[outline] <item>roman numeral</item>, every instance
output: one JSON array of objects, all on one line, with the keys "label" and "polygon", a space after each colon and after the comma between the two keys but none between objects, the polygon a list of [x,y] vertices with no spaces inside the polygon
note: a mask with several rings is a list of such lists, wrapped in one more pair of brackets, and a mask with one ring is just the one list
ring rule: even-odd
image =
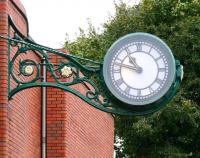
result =
[{"label": "roman numeral", "polygon": [[130,87],[128,87],[125,89],[125,93],[129,94],[130,90]]},{"label": "roman numeral", "polygon": [[118,58],[115,60],[117,63],[121,63],[122,61],[122,60]]},{"label": "roman numeral", "polygon": [[138,43],[137,45],[136,43],[137,51],[141,52],[142,50],[142,44]]},{"label": "roman numeral", "polygon": [[114,69],[113,72],[116,73],[120,73],[120,69],[116,69],[118,70]]},{"label": "roman numeral", "polygon": [[141,96],[141,90],[137,90],[137,96]]},{"label": "roman numeral", "polygon": [[153,93],[154,91],[150,86],[149,89],[150,93]]},{"label": "roman numeral", "polygon": [[157,84],[162,84],[163,81],[161,79],[157,78],[155,82],[159,83]]},{"label": "roman numeral", "polygon": [[155,59],[156,61],[160,60],[163,56],[164,55],[160,55],[159,57]]},{"label": "roman numeral", "polygon": [[158,68],[158,71],[161,72],[165,72],[167,70],[164,68]]},{"label": "roman numeral", "polygon": [[127,54],[131,54],[131,50],[130,52],[129,48],[125,48],[125,49],[127,53]]},{"label": "roman numeral", "polygon": [[148,53],[150,53],[153,48],[154,47],[151,47]]},{"label": "roman numeral", "polygon": [[117,80],[116,81],[117,85],[119,86],[123,83],[123,79],[121,78]]}]

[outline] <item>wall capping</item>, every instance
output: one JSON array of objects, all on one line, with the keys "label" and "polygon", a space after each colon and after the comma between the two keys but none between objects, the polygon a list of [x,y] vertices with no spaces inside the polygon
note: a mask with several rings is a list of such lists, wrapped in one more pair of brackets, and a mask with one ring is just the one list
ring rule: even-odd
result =
[{"label": "wall capping", "polygon": [[[10,1],[19,12],[23,17],[25,19],[26,23],[27,27],[26,25],[27,31],[27,36],[26,34],[27,38],[29,35],[29,24],[25,9],[24,7],[22,10],[23,4],[18,0],[18,3],[16,2],[17,0],[10,0]],[[19,6],[20,4],[21,6],[22,7]]]}]

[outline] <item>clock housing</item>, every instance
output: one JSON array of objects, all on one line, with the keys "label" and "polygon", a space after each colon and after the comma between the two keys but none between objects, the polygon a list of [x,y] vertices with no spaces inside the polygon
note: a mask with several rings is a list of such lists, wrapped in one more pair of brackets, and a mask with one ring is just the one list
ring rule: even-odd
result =
[{"label": "clock housing", "polygon": [[175,74],[176,70],[175,61],[174,57],[170,49],[164,41],[157,37],[153,35],[146,33],[132,33],[121,38],[114,43],[108,51],[104,59],[103,68],[103,76],[107,87],[112,94],[120,101],[126,104],[133,106],[142,106],[146,105],[151,104],[157,101],[165,95],[172,85],[175,79]]}]

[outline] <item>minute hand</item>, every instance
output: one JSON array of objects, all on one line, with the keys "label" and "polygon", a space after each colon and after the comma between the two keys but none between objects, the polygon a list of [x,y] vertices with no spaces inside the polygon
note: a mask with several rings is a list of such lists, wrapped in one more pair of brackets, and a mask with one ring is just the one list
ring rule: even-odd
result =
[{"label": "minute hand", "polygon": [[120,66],[130,69],[134,70],[138,71],[136,70],[139,68],[135,67],[129,65],[118,63],[115,62],[114,64]]}]

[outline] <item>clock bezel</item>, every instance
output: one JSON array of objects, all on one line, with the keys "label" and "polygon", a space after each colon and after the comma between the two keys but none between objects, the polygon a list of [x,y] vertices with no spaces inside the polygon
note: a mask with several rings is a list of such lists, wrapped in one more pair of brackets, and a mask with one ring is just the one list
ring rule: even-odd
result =
[{"label": "clock bezel", "polygon": [[[175,77],[176,68],[175,67],[175,60],[171,50],[165,42],[159,38],[153,35],[148,33],[139,32],[137,33],[132,33],[125,36],[117,40],[110,48],[104,58],[103,67],[103,76],[107,87],[112,94],[120,101],[126,104],[134,106],[143,106],[154,103],[164,96],[170,88],[174,81]],[[168,61],[168,69],[169,73],[170,73],[164,86],[160,91],[151,97],[149,98],[137,100],[126,97],[116,89],[116,88],[112,82],[110,71],[111,62],[116,53],[117,52],[124,46],[134,42],[143,42],[149,43],[151,44],[157,48],[164,54]]]}]

